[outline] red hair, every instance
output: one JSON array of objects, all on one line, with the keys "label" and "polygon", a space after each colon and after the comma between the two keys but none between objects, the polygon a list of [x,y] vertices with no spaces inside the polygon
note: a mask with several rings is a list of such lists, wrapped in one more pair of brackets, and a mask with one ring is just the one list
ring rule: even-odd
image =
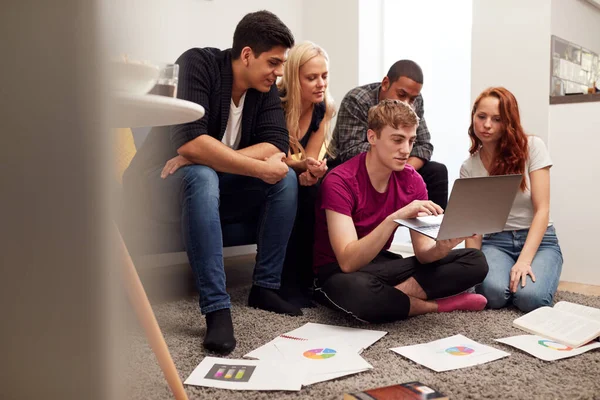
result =
[{"label": "red hair", "polygon": [[[519,110],[517,101],[513,94],[508,90],[502,87],[491,87],[482,92],[478,97],[474,103],[471,115],[471,124],[468,131],[469,136],[471,140],[470,154],[472,155],[478,151],[482,144],[475,134],[473,126],[473,119],[481,100],[488,97],[493,97],[499,99],[499,112],[503,131],[497,146],[497,157],[493,160],[489,174],[493,175],[522,174],[525,172],[525,167],[528,157],[528,139],[521,126]],[[524,175],[520,187],[523,192],[527,187]]]}]

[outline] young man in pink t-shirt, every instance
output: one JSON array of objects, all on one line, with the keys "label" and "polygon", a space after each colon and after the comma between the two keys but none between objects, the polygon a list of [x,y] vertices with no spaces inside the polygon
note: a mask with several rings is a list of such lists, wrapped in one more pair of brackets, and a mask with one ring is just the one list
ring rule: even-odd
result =
[{"label": "young man in pink t-shirt", "polygon": [[415,139],[419,119],[408,104],[395,100],[384,100],[369,110],[367,138],[371,146],[368,152],[358,155],[331,171],[323,181],[316,206],[314,261],[313,265],[317,280],[317,289],[331,304],[361,320],[376,323],[400,320],[410,316],[433,312],[447,312],[457,310],[482,310],[486,304],[486,297],[471,293],[458,294],[483,281],[488,271],[488,266],[482,252],[472,249],[451,250],[466,238],[435,241],[411,230],[411,235],[415,256],[404,259],[387,251],[397,226],[393,219],[441,214],[442,208],[428,199],[426,187],[422,178],[407,162]]}]

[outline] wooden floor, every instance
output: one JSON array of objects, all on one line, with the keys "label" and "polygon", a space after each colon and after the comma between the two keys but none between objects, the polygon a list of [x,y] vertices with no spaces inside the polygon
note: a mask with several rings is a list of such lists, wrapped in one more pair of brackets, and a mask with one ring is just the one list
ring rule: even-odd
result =
[{"label": "wooden floor", "polygon": [[561,281],[559,284],[558,290],[568,291],[582,294],[587,295],[600,296],[600,286],[594,285],[589,285],[571,282]]}]

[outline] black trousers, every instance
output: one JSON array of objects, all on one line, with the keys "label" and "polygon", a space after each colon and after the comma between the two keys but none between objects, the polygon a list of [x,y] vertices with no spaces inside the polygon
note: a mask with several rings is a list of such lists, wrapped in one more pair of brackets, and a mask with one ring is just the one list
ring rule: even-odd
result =
[{"label": "black trousers", "polygon": [[448,198],[448,172],[446,167],[444,164],[433,161],[426,161],[422,168],[418,172],[422,177],[426,185],[429,199],[439,205],[444,209],[446,209]]},{"label": "black trousers", "polygon": [[482,252],[474,249],[458,249],[450,252],[445,258],[430,264],[420,264],[415,257],[403,258],[388,252],[381,253],[369,264],[354,273],[343,273],[337,264],[328,264],[318,268],[316,291],[320,293],[325,300],[335,307],[364,322],[379,323],[407,319],[410,309],[410,297],[394,287],[411,277],[415,279],[425,292],[428,299],[442,298],[460,293],[483,281],[488,271],[488,265]]},{"label": "black trousers", "polygon": [[[446,209],[448,198],[448,172],[446,166],[441,163],[433,161],[426,161],[422,168],[418,171],[426,185],[429,199],[439,205],[444,209]],[[336,159],[332,160],[328,160],[329,171],[342,163]]]},{"label": "black trousers", "polygon": [[294,226],[287,246],[285,259],[282,274],[282,288],[287,289],[311,290],[313,286],[314,276],[312,267],[313,261],[314,230],[315,220],[315,204],[320,183],[319,181],[316,185],[310,186],[298,186],[298,207]]}]

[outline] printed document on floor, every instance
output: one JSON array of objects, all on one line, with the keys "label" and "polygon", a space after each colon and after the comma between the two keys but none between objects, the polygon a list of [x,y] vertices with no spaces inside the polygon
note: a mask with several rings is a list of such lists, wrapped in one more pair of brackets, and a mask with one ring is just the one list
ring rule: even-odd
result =
[{"label": "printed document on floor", "polygon": [[373,368],[370,364],[363,359],[356,351],[355,347],[347,345],[341,337],[333,337],[302,341],[280,341],[274,345],[281,354],[286,363],[290,363],[301,368],[308,372],[302,384],[307,385],[365,371]]},{"label": "printed document on floor", "polygon": [[576,348],[563,344],[541,336],[533,335],[521,335],[511,337],[495,339],[497,341],[512,346],[543,360],[548,361],[553,361],[575,356],[586,352],[593,349],[600,348],[600,342],[594,341],[580,347]]},{"label": "printed document on floor", "polygon": [[367,348],[387,334],[388,332],[330,325],[315,323],[308,323],[300,327],[277,337],[266,344],[248,353],[243,357],[257,359],[270,359],[272,360],[281,359],[281,355],[273,345],[280,342],[293,342],[317,339],[335,336],[340,337],[344,343],[354,348],[358,354]]},{"label": "printed document on floor", "polygon": [[473,366],[485,363],[509,356],[509,353],[476,342],[462,335],[457,335],[427,343],[405,346],[389,349],[415,362],[425,366],[437,372],[446,371]]},{"label": "printed document on floor", "polygon": [[275,390],[296,391],[300,390],[307,373],[302,366],[290,364],[283,362],[274,363],[267,360],[246,360],[205,357],[184,382],[187,385],[210,387],[223,389],[242,390],[263,390],[268,391]]}]

